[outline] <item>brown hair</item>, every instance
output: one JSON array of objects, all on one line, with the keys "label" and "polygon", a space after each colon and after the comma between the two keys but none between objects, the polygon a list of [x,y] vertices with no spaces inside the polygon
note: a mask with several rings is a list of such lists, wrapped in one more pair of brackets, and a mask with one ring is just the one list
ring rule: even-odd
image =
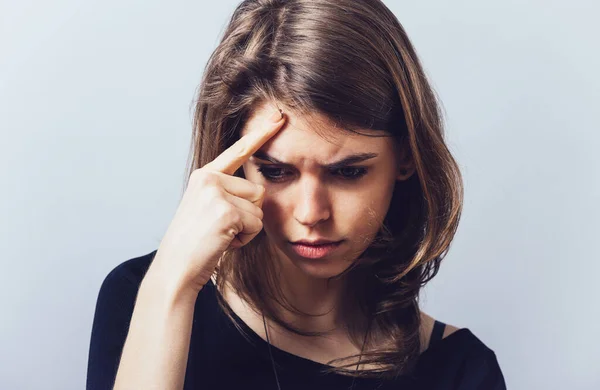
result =
[{"label": "brown hair", "polygon": [[[416,174],[396,185],[390,207],[379,232],[369,247],[345,273],[352,279],[358,305],[355,322],[348,325],[354,341],[363,333],[368,345],[375,330],[389,341],[390,347],[375,349],[345,359],[360,359],[361,364],[374,364],[377,368],[357,371],[348,369],[355,361],[326,370],[348,375],[390,377],[408,373],[413,369],[420,352],[420,314],[418,300],[420,288],[435,276],[456,232],[462,208],[463,187],[460,171],[445,143],[441,109],[407,34],[392,12],[379,0],[245,0],[237,7],[218,46],[209,59],[199,88],[195,109],[193,134],[187,178],[196,170],[211,161],[239,138],[241,130],[257,105],[266,102],[278,102],[299,114],[321,113],[343,131],[378,130],[405,146],[416,168]],[[217,268],[217,287],[221,292],[226,283],[260,313],[290,331],[306,335],[319,335],[294,328],[277,316],[277,304],[296,311],[285,299],[277,282],[273,263],[264,259],[272,259],[263,231],[244,247],[225,252]],[[218,294],[220,305],[232,319],[229,307]],[[244,177],[241,167],[234,175]],[[367,318],[368,326],[359,318]]]}]

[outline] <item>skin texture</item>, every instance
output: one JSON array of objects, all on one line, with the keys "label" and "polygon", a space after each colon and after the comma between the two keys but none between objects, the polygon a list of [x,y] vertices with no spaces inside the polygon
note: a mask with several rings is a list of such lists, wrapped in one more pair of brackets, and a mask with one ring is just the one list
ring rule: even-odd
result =
[{"label": "skin texture", "polygon": [[[283,310],[281,314],[285,319],[306,330],[329,331],[326,337],[310,338],[290,333],[269,322],[269,337],[272,344],[291,353],[322,363],[359,352],[361,348],[350,341],[338,310],[344,278],[327,283],[327,278],[340,274],[369,246],[387,212],[396,181],[408,179],[414,172],[414,166],[401,151],[397,151],[392,138],[358,135],[336,128],[322,116],[299,117],[280,105],[287,119],[282,129],[261,147],[258,154],[264,153],[290,165],[274,164],[255,155],[242,165],[247,180],[264,186],[266,190],[263,202],[263,225],[269,241],[279,255],[276,260],[281,268],[281,285],[288,299],[297,307],[306,312],[321,315],[317,317],[304,317]],[[305,259],[292,251],[288,242],[319,237],[334,240],[345,240],[335,253],[323,259]],[[261,337],[266,338],[261,317],[231,291],[225,291],[224,296],[236,314]],[[376,153],[378,157],[350,165],[348,169],[343,169],[346,175],[356,174],[354,167],[367,167],[367,174],[356,180],[345,180],[340,171],[332,172],[322,166],[356,153]],[[259,120],[266,110],[271,110],[274,104],[266,104],[257,108],[242,132],[242,137],[255,129],[254,120]],[[423,313],[422,338],[425,350],[433,325],[433,319]],[[449,335],[454,327],[446,328],[445,336]],[[257,169],[267,168],[266,176]],[[363,133],[382,134],[364,130]],[[399,173],[402,167],[406,173]]]},{"label": "skin texture", "polygon": [[[357,135],[334,128],[322,117],[302,118],[286,112],[288,119],[283,128],[259,150],[292,165],[292,167],[282,167],[254,157],[243,165],[246,178],[250,181],[265,186],[266,190],[263,206],[265,231],[270,241],[278,250],[283,263],[294,268],[294,277],[317,282],[336,275],[348,268],[355,258],[367,248],[375,235],[388,209],[396,180],[405,180],[409,175],[399,175],[393,141],[390,137],[372,137]],[[339,250],[329,258],[308,261],[294,253],[286,242],[321,237],[333,240],[345,240]],[[344,173],[348,175],[356,174],[354,167],[367,167],[369,173],[356,180],[344,179],[340,172],[331,172],[321,166],[341,159],[353,153],[378,153],[377,157],[351,166]],[[270,181],[256,170],[261,164],[269,167],[269,176],[277,178],[275,182]],[[315,127],[327,131],[325,139],[314,131]],[[248,134],[248,128],[254,128],[251,118],[249,125],[242,131],[242,135]],[[256,114],[261,115],[262,107]],[[382,134],[373,130],[372,134]]]},{"label": "skin texture", "polygon": [[238,247],[247,243],[261,231],[263,213],[261,209],[265,189],[261,186],[231,175],[261,146],[281,128],[285,120],[279,111],[275,111],[255,125],[261,130],[240,139],[205,166],[192,172],[188,186],[155,256],[140,286],[115,381],[114,389],[182,389],[189,351],[195,303],[199,292],[212,276],[219,258],[228,247]]},{"label": "skin texture", "polygon": [[[396,180],[406,179],[411,174],[399,175],[393,141],[388,137],[371,137],[349,133],[332,127],[325,118],[315,115],[309,118],[296,116],[284,109],[287,119],[281,130],[258,150],[292,166],[283,167],[252,156],[243,166],[246,180],[263,185],[266,189],[262,208],[264,213],[263,224],[269,242],[279,255],[278,261],[282,271],[282,286],[287,295],[298,308],[313,314],[330,313],[319,318],[292,318],[299,324],[311,329],[326,330],[338,326],[335,308],[339,300],[343,279],[327,282],[327,278],[340,274],[366,249],[374,237],[388,209]],[[323,259],[306,259],[293,252],[289,242],[318,237],[334,240],[344,240],[336,252]],[[351,166],[366,167],[369,173],[356,180],[344,179],[340,171],[332,172],[322,166],[356,153],[378,153],[377,157]],[[242,136],[255,129],[254,120],[260,120],[269,104],[257,109],[242,132]],[[257,170],[261,164],[268,168],[268,175],[276,180],[271,182]],[[344,175],[354,175],[358,170],[351,168],[343,170]]]}]

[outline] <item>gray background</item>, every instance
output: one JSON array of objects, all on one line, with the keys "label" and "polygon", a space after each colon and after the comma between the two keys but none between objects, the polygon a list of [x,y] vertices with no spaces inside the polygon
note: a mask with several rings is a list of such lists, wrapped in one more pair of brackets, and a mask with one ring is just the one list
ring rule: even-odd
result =
[{"label": "gray background", "polygon": [[[182,191],[191,127],[191,103],[205,63],[237,1],[140,1],[24,0],[0,3],[0,194],[1,254],[0,389],[80,389],[84,387],[91,327],[98,290],[105,275],[118,264],[156,249],[176,209]],[[510,389],[600,389],[598,348],[600,315],[598,278],[600,264],[597,252],[599,209],[598,107],[600,103],[598,2],[588,1],[387,1],[409,34],[446,108],[449,146],[462,167],[466,188],[464,213],[458,233],[440,272],[423,294],[424,310],[441,320],[470,329],[496,352]]]}]

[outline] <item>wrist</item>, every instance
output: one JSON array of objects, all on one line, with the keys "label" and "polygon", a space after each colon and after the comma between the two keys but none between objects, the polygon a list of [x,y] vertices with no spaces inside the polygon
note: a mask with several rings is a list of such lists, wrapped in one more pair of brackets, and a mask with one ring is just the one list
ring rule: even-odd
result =
[{"label": "wrist", "polygon": [[144,277],[140,286],[140,290],[144,292],[169,301],[174,304],[179,302],[195,304],[200,288],[187,284],[180,278],[176,278],[163,271],[157,264],[152,262]]}]

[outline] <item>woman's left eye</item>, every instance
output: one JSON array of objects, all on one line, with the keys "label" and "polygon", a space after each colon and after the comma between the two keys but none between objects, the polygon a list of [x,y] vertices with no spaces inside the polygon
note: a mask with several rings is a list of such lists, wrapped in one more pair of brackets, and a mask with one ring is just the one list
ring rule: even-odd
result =
[{"label": "woman's left eye", "polygon": [[345,167],[337,170],[337,172],[340,172],[342,176],[346,179],[357,179],[363,176],[367,173],[367,169],[362,167]]}]

